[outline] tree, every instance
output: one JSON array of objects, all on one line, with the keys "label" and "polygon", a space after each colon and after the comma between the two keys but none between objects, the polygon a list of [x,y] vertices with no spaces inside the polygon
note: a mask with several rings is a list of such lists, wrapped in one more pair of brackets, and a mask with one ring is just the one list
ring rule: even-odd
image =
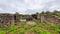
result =
[{"label": "tree", "polygon": [[20,20],[20,15],[17,11],[15,14],[15,18],[16,18],[15,22],[19,22]]},{"label": "tree", "polygon": [[42,11],[41,14],[44,14],[46,12]]},{"label": "tree", "polygon": [[37,12],[36,15],[37,15],[37,19],[40,19],[40,13]]},{"label": "tree", "polygon": [[14,14],[17,16],[20,14],[17,12]]},{"label": "tree", "polygon": [[46,14],[50,14],[51,12],[50,11],[46,11]]}]

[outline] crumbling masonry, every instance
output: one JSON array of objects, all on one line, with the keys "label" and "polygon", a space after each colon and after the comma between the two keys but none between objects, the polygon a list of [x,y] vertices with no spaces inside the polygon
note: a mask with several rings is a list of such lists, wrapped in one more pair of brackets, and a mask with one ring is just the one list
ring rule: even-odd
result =
[{"label": "crumbling masonry", "polygon": [[55,15],[48,14],[44,14],[42,15],[41,16],[41,22],[47,22],[51,24],[55,24],[60,25],[60,17],[59,17]]},{"label": "crumbling masonry", "polygon": [[[4,26],[15,25],[16,24],[15,20],[20,18],[21,19],[27,19],[27,21],[32,19],[32,17],[36,18],[37,20],[37,16],[39,17],[40,17],[42,23],[43,22],[47,22],[55,24],[59,24],[60,26],[60,18],[57,16],[49,14],[45,14],[39,15],[40,16],[36,15],[32,16],[34,15],[26,15],[28,16],[22,15],[17,16],[14,14],[4,13],[0,13],[0,26]],[[30,16],[31,16],[31,17],[30,18]]]},{"label": "crumbling masonry", "polygon": [[0,13],[0,26],[6,26],[14,24],[14,16],[11,14],[5,14],[7,13],[4,14]]}]

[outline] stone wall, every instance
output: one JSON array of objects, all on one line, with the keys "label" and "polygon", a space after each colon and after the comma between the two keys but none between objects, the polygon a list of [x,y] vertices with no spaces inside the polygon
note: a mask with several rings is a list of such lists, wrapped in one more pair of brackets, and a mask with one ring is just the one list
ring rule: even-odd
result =
[{"label": "stone wall", "polygon": [[14,24],[14,18],[13,14],[0,14],[0,26],[6,26]]},{"label": "stone wall", "polygon": [[55,24],[59,24],[60,26],[60,17],[54,15],[48,14],[43,14],[38,16],[38,15],[34,16],[30,15],[32,16],[28,15],[27,16],[25,15],[21,15],[17,16],[14,14],[10,14],[4,13],[6,14],[2,13],[2,15],[0,12],[0,26],[7,26],[16,24],[15,21],[15,20],[20,18],[21,19],[27,19],[27,21],[31,19],[31,18],[34,19],[31,17],[37,18],[37,16],[39,17],[40,16],[41,22],[47,22]]},{"label": "stone wall", "polygon": [[54,15],[48,14],[45,14],[41,15],[41,22],[48,22],[52,24],[56,24],[60,25],[60,17]]}]

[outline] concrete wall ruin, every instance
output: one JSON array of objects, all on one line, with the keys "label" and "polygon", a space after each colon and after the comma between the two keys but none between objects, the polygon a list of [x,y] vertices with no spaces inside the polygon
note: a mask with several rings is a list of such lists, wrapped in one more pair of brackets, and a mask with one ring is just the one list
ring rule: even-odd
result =
[{"label": "concrete wall ruin", "polygon": [[57,24],[60,25],[60,18],[57,16],[49,14],[45,14],[41,15],[41,22],[48,22],[53,24]]},{"label": "concrete wall ruin", "polygon": [[[30,17],[28,14],[28,16],[22,15],[17,16],[14,14],[8,14],[4,13],[6,14],[2,13],[4,14],[0,13],[0,26],[7,26],[16,24],[15,21],[17,18],[24,19],[30,20],[28,19],[33,17],[34,16]],[[60,25],[60,17],[54,15],[48,14],[44,14],[40,15],[41,22],[47,22],[51,23],[58,24]],[[36,17],[37,19],[37,14]]]},{"label": "concrete wall ruin", "polygon": [[14,24],[14,18],[13,14],[0,14],[0,26],[6,26]]}]

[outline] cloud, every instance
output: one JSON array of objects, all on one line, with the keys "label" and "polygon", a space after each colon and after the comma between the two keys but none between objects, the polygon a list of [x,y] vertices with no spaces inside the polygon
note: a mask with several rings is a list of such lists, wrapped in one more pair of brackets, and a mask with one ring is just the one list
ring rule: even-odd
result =
[{"label": "cloud", "polygon": [[1,10],[0,8],[0,13],[3,12],[7,12],[5,13],[9,12],[7,13],[13,13],[18,12],[22,14],[32,14],[38,12],[40,12],[44,10],[56,10],[54,9],[60,10],[60,1],[59,3],[60,0],[0,0],[0,6]]}]

